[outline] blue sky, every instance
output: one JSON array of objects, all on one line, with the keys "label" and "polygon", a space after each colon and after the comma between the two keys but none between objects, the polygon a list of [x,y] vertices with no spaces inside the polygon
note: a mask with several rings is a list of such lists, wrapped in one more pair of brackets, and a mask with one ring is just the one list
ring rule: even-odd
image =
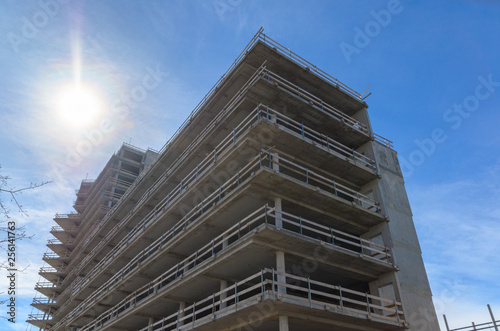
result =
[{"label": "blue sky", "polygon": [[[366,99],[375,132],[393,141],[402,163],[409,197],[439,320],[446,314],[452,328],[488,321],[487,302],[500,317],[499,257],[500,241],[500,137],[498,133],[500,94],[500,1],[394,1],[252,1],[230,0],[186,1],[137,1],[5,0],[0,2],[0,172],[13,178],[11,184],[18,187],[34,182],[53,180],[51,184],[36,191],[28,191],[20,197],[30,216],[26,218],[14,213],[19,224],[25,224],[36,236],[31,241],[18,243],[19,265],[28,267],[18,280],[20,292],[16,329],[25,330],[38,271],[55,213],[70,213],[75,190],[83,178],[94,178],[123,141],[140,147],[160,149],[196,105],[231,64],[262,25],[268,35],[359,92],[373,93]],[[102,111],[94,122],[86,126],[72,126],[60,116],[57,105],[64,87],[75,81],[75,74],[99,97]],[[144,95],[137,94],[148,75],[155,75]],[[12,326],[0,319],[1,330]]]}]

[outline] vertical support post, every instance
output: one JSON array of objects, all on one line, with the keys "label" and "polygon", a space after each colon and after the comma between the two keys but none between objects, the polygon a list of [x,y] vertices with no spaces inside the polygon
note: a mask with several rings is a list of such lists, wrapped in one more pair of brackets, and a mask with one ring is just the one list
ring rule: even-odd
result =
[{"label": "vertical support post", "polygon": [[148,331],[153,331],[154,318],[152,317],[150,317],[148,323]]},{"label": "vertical support post", "polygon": [[236,281],[234,285],[235,301],[235,311],[237,311],[238,296],[237,289],[237,283]]},{"label": "vertical support post", "polygon": [[[220,309],[226,308],[227,306],[227,302],[223,302],[227,297],[227,292],[221,292],[220,297]],[[225,280],[221,280],[220,283],[220,291],[224,291],[227,287],[227,281]]]},{"label": "vertical support post", "polygon": [[264,272],[261,268],[261,278],[260,276],[261,280],[261,302],[263,301],[264,297]]},{"label": "vertical support post", "polygon": [[494,317],[492,310],[489,304],[487,304],[488,309],[495,329],[495,331],[499,331],[499,329]]},{"label": "vertical support post", "polygon": [[178,320],[177,325],[178,323],[178,327],[184,325],[184,321],[182,319],[182,321],[180,320],[184,317],[185,313],[184,311],[186,304],[185,302],[179,302],[179,307]]},{"label": "vertical support post", "polygon": [[274,199],[275,213],[275,226],[279,229],[283,228],[282,213],[282,202],[281,198],[276,198]]},{"label": "vertical support post", "polygon": [[[286,284],[285,267],[285,256],[283,251],[276,251],[276,269],[278,273],[277,278],[278,283],[285,284]],[[278,293],[286,293],[286,287],[287,286],[278,284]]]},{"label": "vertical support post", "polygon": [[270,163],[271,161],[272,158],[272,168],[275,172],[279,173],[279,156],[276,152],[275,155],[274,153],[270,159]]},{"label": "vertical support post", "polygon": [[368,316],[372,315],[371,314],[370,307],[369,297],[367,292],[366,294],[367,310]]},{"label": "vertical support post", "polygon": [[289,331],[288,316],[279,315],[279,331]]},{"label": "vertical support post", "polygon": [[312,307],[312,297],[311,290],[310,277],[308,277],[308,297],[310,304],[311,309]]},{"label": "vertical support post", "polygon": [[343,306],[343,302],[342,289],[340,285],[338,286],[339,288],[339,294],[340,300],[339,298],[340,303],[339,301],[341,307],[341,311],[342,315],[344,313]]}]

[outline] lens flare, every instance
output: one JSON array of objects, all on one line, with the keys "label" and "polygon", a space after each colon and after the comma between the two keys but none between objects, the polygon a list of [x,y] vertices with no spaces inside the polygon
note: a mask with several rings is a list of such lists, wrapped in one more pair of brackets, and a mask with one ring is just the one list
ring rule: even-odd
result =
[{"label": "lens flare", "polygon": [[61,118],[68,124],[77,127],[84,127],[92,124],[97,119],[99,114],[101,111],[101,102],[97,94],[90,89],[83,86],[71,86],[63,89],[60,94],[58,100],[58,108]]}]

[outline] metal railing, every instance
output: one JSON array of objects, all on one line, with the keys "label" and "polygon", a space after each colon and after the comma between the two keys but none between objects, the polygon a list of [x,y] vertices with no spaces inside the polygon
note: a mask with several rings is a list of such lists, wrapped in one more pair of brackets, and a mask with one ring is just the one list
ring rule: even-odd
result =
[{"label": "metal railing", "polygon": [[[261,152],[256,158],[242,169],[232,178],[220,187],[219,194],[216,190],[212,195],[222,194],[222,188],[226,189],[236,182],[238,184],[244,180],[245,176],[249,176],[251,172],[263,167],[273,168],[272,164],[276,164],[283,168],[295,178],[303,181],[307,184],[324,189],[333,193],[337,196],[346,200],[355,202],[360,207],[380,213],[381,211],[378,202],[356,191],[336,182],[333,178],[329,178],[317,171],[299,165],[282,157],[270,152]],[[83,282],[89,280],[91,276],[99,271],[101,266],[113,259],[117,252],[127,245],[136,236],[141,232],[151,223],[158,218],[158,214],[165,211],[168,206],[176,201],[185,192],[184,187],[190,186],[195,182],[213,166],[215,160],[228,151],[225,147],[230,146],[235,144],[235,136],[229,135],[230,139],[227,143],[224,139],[220,144],[221,148],[217,148],[210,154],[177,185],[148,215],[131,230],[127,234],[118,245],[113,248],[93,269],[93,272],[86,277],[74,282],[73,286],[66,288],[61,295],[65,294],[71,291],[71,295],[75,295],[81,287]],[[108,241],[105,237],[87,256],[78,267],[82,268],[85,262],[90,261],[96,253]],[[119,223],[108,235],[112,235],[115,231],[121,231],[121,227]],[[236,129],[232,134],[236,134]],[[296,178],[298,174],[300,178]]]},{"label": "metal railing", "polygon": [[263,33],[263,28],[260,28],[255,37],[252,39],[250,48],[259,41],[273,48],[278,52],[291,60],[302,67],[309,70],[313,73],[318,77],[336,87],[337,87],[352,97],[362,102],[364,102],[360,94],[345,84],[341,82],[337,79],[328,74],[300,56],[295,53],[288,48],[285,47]]},{"label": "metal railing", "polygon": [[73,226],[65,228],[64,228],[60,226],[54,226],[51,228],[51,232],[74,232],[78,231],[79,226]]},{"label": "metal railing", "polygon": [[313,94],[288,81],[282,77],[269,70],[266,68],[260,75],[267,81],[272,83],[279,88],[307,101],[322,111],[326,112],[334,118],[359,131],[367,135],[371,135],[366,124],[362,123],[357,120],[325,102]]},{"label": "metal railing", "polygon": [[[191,269],[221,252],[228,243],[235,244],[246,234],[252,230],[264,224],[283,229],[305,237],[323,241],[339,247],[362,254],[366,258],[381,261],[389,265],[394,265],[390,262],[391,256],[387,247],[370,241],[303,218],[281,211],[278,216],[274,213],[275,209],[266,205],[255,211],[215,238],[209,243],[164,273],[164,279],[173,279],[171,273],[184,274]],[[181,220],[166,233],[138,254],[132,260],[88,297],[61,322],[62,324],[86,309],[90,308],[92,304],[102,299],[102,295],[108,294],[116,284],[126,281],[128,276],[135,270],[168,249],[170,243],[188,228],[200,221],[199,215],[209,212],[211,207],[216,206],[220,200],[216,200],[214,204],[205,202],[200,206],[206,206],[206,210],[197,210]],[[277,216],[282,225],[276,223]],[[193,219],[192,215],[198,216],[198,218]],[[199,209],[200,205],[195,208]]]},{"label": "metal railing", "polygon": [[[219,188],[210,195],[190,212],[185,215],[184,219],[163,236],[159,239],[164,239],[173,234],[180,229],[185,227],[189,219],[205,212],[211,205],[215,204],[230,192],[250,177],[255,171],[265,167],[272,169],[274,164],[282,165],[305,177],[305,182],[316,186],[320,185],[332,191],[338,196],[342,198],[347,198],[357,202],[358,205],[370,210],[375,209],[376,212],[381,212],[378,203],[374,200],[358,192],[338,183],[336,183],[334,179],[328,178],[316,172],[300,166],[277,155],[269,152],[262,152]],[[158,221],[164,213],[169,212],[168,207],[172,205],[182,195],[184,186],[190,186],[209,170],[214,163],[213,161],[207,161],[194,169],[163,200],[140,222],[97,264],[87,276],[73,283],[73,286],[66,288],[63,293],[70,291],[72,296],[74,295],[102,269],[108,263],[113,260],[118,253],[127,246],[148,227]],[[210,160],[217,159],[217,148],[206,157]],[[87,260],[92,259],[92,252],[87,256]],[[106,238],[99,244],[106,245]],[[66,305],[63,305],[59,311],[63,311]],[[119,225],[114,229],[119,231]],[[130,263],[136,263],[135,259]]]},{"label": "metal railing", "polygon": [[66,268],[65,266],[61,266],[57,268],[51,267],[41,267],[39,271],[39,273],[58,273],[63,272],[67,269]]},{"label": "metal railing", "polygon": [[75,218],[79,219],[81,218],[81,214],[77,213],[63,214],[56,213],[55,216],[55,218],[60,219],[68,219]]},{"label": "metal railing", "polygon": [[48,245],[72,245],[74,242],[74,240],[69,240],[61,241],[58,239],[52,239],[48,240]]},{"label": "metal railing", "polygon": [[379,142],[383,145],[390,148],[393,148],[393,142],[390,140],[379,135],[375,133],[374,134],[374,139]]},{"label": "metal railing", "polygon": [[[308,138],[313,141],[318,145],[323,146],[329,151],[334,151],[350,159],[356,164],[356,162],[368,167],[376,174],[376,169],[373,160],[305,126],[300,124],[269,108],[260,105],[246,117],[214,150],[187,175],[180,182],[172,191],[168,193],[166,200],[167,204],[177,198],[182,192],[182,187],[190,186],[195,181],[212,166],[214,161],[223,154],[227,152],[226,149],[234,145],[236,140],[250,128],[255,125],[255,121],[269,121],[274,119],[277,123],[288,129],[289,132],[295,132],[298,137]],[[333,188],[333,192],[338,196],[340,194],[345,198],[357,201],[358,205],[368,204],[368,209],[376,208],[379,211],[377,202],[370,198],[341,184],[335,182],[310,169],[302,167],[298,170],[295,166],[294,173],[300,173],[300,169],[306,172],[306,184],[310,181],[326,184],[326,187]],[[122,242],[128,242],[132,238],[148,224],[152,218],[156,218],[157,210],[162,210],[165,206],[165,198],[163,203],[158,204],[153,211],[148,214],[143,221],[136,225],[122,240]],[[84,266],[86,262],[92,260],[94,255],[107,243],[107,239],[122,229],[119,224],[111,231],[107,235],[82,261],[76,270],[80,270]],[[120,244],[115,246],[108,256],[114,256],[122,246]],[[146,199],[142,198],[136,205],[132,211],[133,212],[141,206]],[[167,180],[167,176],[163,176],[156,186]],[[104,263],[107,259],[103,258],[98,265]],[[290,168],[290,164],[287,164],[286,167]],[[144,194],[145,198],[150,194]],[[165,173],[171,172],[171,169]]]},{"label": "metal railing", "polygon": [[[286,88],[291,92],[296,93],[299,97],[304,98],[323,110],[331,113],[336,118],[342,121],[348,125],[368,135],[368,129],[364,124],[344,114],[340,111],[324,102],[310,93],[291,83],[266,69],[263,64],[254,74],[245,85],[231,100],[221,113],[223,115],[226,109],[228,109],[235,105],[243,93],[247,90],[255,83],[258,78],[267,78],[268,82],[271,79],[282,86],[282,88]],[[158,158],[180,132],[183,127],[182,125],[158,154]],[[121,200],[110,209],[103,220],[102,224],[104,224],[115,209],[119,207]],[[146,168],[138,177],[136,181],[131,186],[136,185],[145,174],[149,168]],[[186,125],[191,121],[192,117],[197,112],[193,111],[189,118],[185,121]],[[133,189],[129,189],[123,196],[126,197]],[[204,100],[208,100],[206,96],[198,106],[201,106]],[[156,183],[148,192],[157,187]],[[151,166],[156,162],[153,160],[150,165]]]},{"label": "metal railing", "polygon": [[459,328],[451,329],[448,331],[469,331],[492,330],[498,330],[498,329],[500,325],[500,319],[495,321],[477,324],[474,323],[470,326],[463,327]]},{"label": "metal railing", "polygon": [[35,285],[35,289],[41,289],[56,288],[60,286],[61,285],[57,283],[47,282],[37,282]]},{"label": "metal railing", "polygon": [[203,98],[197,105],[186,119],[158,152],[155,158],[144,169],[137,177],[129,190],[124,195],[120,201],[108,212],[103,221],[105,222],[115,210],[119,207],[121,203],[133,190],[132,188],[139,184],[142,180],[155,165],[156,163],[169,148],[185,128],[191,123],[193,119],[199,112],[217,92],[240,62],[244,59],[249,50],[259,41],[276,48],[279,52],[305,67],[313,71],[320,77],[328,81],[356,98],[360,99],[360,95],[356,92],[329,75],[299,56],[284,47],[264,34],[262,27],[243,50],[233,63]]},{"label": "metal railing", "polygon": [[53,317],[48,314],[28,314],[28,318],[27,321],[50,321],[52,318]]},{"label": "metal railing", "polygon": [[304,140],[308,139],[310,141],[316,146],[320,145],[324,147],[329,151],[333,151],[353,161],[354,164],[360,164],[369,168],[377,175],[377,171],[374,160],[352,149],[309,127],[292,119],[289,118],[275,110],[267,106],[261,104],[255,109],[258,113],[257,118],[264,117],[268,123],[272,121],[272,122],[282,126],[284,128],[289,132],[297,134]]},{"label": "metal railing", "polygon": [[70,254],[68,253],[62,255],[62,256],[56,253],[44,253],[43,258],[44,259],[62,259],[69,258],[70,256]]},{"label": "metal railing", "polygon": [[[238,305],[247,307],[251,300],[255,304],[266,300],[279,301],[323,310],[328,305],[330,312],[360,318],[376,318],[381,321],[400,326],[405,326],[404,313],[400,302],[334,285],[266,268],[255,274],[205,298],[156,322],[151,326],[145,327],[140,331],[155,330],[174,330],[191,322],[193,326],[213,321],[218,313],[237,313]],[[81,329],[83,331],[100,329],[110,322],[117,319],[124,313],[138,308],[150,298],[164,292],[167,287],[161,279],[157,279],[155,283],[150,284],[131,294],[118,305]]]}]

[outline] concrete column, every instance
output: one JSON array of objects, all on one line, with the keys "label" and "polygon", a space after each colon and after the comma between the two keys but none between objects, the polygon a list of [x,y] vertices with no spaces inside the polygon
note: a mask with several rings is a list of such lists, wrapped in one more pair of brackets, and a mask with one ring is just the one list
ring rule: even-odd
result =
[{"label": "concrete column", "polygon": [[274,153],[271,157],[272,165],[272,169],[277,172],[279,172],[279,163],[278,165],[279,159],[279,155],[276,153]]},{"label": "concrete column", "polygon": [[226,234],[225,236],[224,234],[223,239],[222,247],[223,249],[226,248],[228,246],[228,242]]},{"label": "concrete column", "polygon": [[149,319],[148,327],[148,331],[152,331],[153,329],[154,319],[155,318],[151,317]]},{"label": "concrete column", "polygon": [[[186,303],[184,302],[179,302],[179,320],[185,316],[185,314],[184,310],[186,306]],[[179,321],[178,326],[180,326],[184,325],[184,321]]]},{"label": "concrete column", "polygon": [[[276,269],[278,273],[285,273],[285,256],[283,251],[276,251]],[[286,277],[283,275],[278,275],[276,280],[280,283],[285,284],[286,282]],[[286,287],[281,285],[278,285],[278,293],[286,293]]]},{"label": "concrete column", "polygon": [[[220,309],[227,307],[227,302],[221,302],[227,298],[227,292],[223,292],[225,293],[221,293],[220,298],[221,303],[220,305]],[[221,280],[220,283],[220,289],[221,291],[226,289],[227,287],[227,281],[225,280]]]},{"label": "concrete column", "polygon": [[275,225],[277,228],[281,228],[283,227],[282,218],[282,202],[281,198],[276,198],[274,199],[275,215]]},{"label": "concrete column", "polygon": [[289,331],[288,320],[288,316],[279,315],[279,331]]}]

